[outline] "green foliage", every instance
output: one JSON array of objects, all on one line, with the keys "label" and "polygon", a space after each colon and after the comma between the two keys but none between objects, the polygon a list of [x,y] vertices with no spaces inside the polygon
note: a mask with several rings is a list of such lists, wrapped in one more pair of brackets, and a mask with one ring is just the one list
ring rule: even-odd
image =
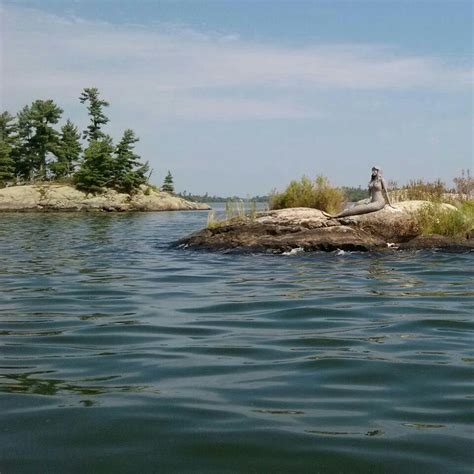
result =
[{"label": "green foliage", "polygon": [[84,159],[81,168],[74,174],[74,182],[77,188],[83,191],[97,193],[102,191],[104,187],[108,187],[113,180],[114,160],[113,155],[115,148],[110,136],[106,135],[99,140],[91,141],[84,153]]},{"label": "green foliage", "polygon": [[131,193],[137,190],[139,186],[147,182],[148,164],[141,164],[139,155],[134,153],[134,144],[139,141],[131,129],[126,129],[121,140],[115,149],[114,155],[113,172],[113,177],[110,186],[121,192]]},{"label": "green foliage", "polygon": [[209,193],[201,194],[194,194],[184,191],[177,194],[179,196],[190,201],[196,202],[213,203],[225,203],[230,200],[233,201],[239,200],[254,201],[260,203],[268,203],[269,199],[269,196],[257,196],[244,198],[240,196],[228,196],[226,197],[214,195],[209,195]]},{"label": "green foliage", "polygon": [[474,200],[460,202],[457,209],[446,209],[439,203],[429,203],[422,207],[415,215],[417,221],[421,231],[424,234],[436,234],[453,237],[459,236],[474,228]]},{"label": "green foliage", "polygon": [[139,140],[131,129],[125,130],[124,134],[118,145],[114,147],[111,138],[104,134],[101,129],[109,120],[102,110],[109,105],[106,101],[99,99],[99,91],[95,88],[85,88],[80,97],[80,103],[88,103],[88,110],[91,122],[83,133],[83,137],[89,141],[89,146],[85,152],[83,164],[75,177],[76,186],[87,191],[97,192],[104,187],[113,188],[120,192],[131,193],[147,182],[148,164],[140,164],[140,158],[134,151],[134,144]]},{"label": "green foliage", "polygon": [[14,133],[16,128],[13,123],[14,117],[7,112],[3,112],[0,116],[0,187],[4,187],[10,182],[14,180],[15,176],[14,172],[15,170],[14,162],[12,156],[12,152],[15,141]]},{"label": "green foliage", "polygon": [[14,164],[13,160],[11,156],[11,147],[8,143],[3,140],[0,140],[0,188],[6,186],[10,182],[14,180]]},{"label": "green foliage", "polygon": [[350,202],[356,202],[365,199],[369,197],[369,194],[367,189],[363,189],[360,187],[356,188],[354,187],[343,187],[341,188],[344,193],[346,200]]},{"label": "green foliage", "polygon": [[102,126],[109,122],[109,118],[104,114],[103,109],[109,106],[108,102],[99,98],[99,92],[97,88],[85,88],[79,98],[81,103],[86,103],[90,118],[90,123],[86,130],[83,133],[83,138],[88,140],[89,142],[96,141],[105,136],[101,130]]},{"label": "green foliage", "polygon": [[168,173],[165,178],[162,186],[161,189],[166,192],[173,193],[174,191],[174,185],[173,178],[169,170]]},{"label": "green foliage", "polygon": [[344,193],[339,189],[331,187],[328,180],[323,176],[319,175],[314,182],[304,175],[299,182],[295,180],[291,182],[284,192],[280,193],[275,192],[270,195],[270,209],[280,209],[296,207],[307,207],[319,209],[328,212],[337,212],[342,206],[344,202]]},{"label": "green foliage", "polygon": [[16,126],[14,123],[15,117],[5,110],[0,116],[0,140],[10,143],[14,140],[13,134],[16,132]]},{"label": "green foliage", "polygon": [[80,135],[76,126],[68,119],[65,125],[61,129],[61,135],[56,150],[57,160],[50,164],[50,169],[55,179],[61,179],[71,176],[79,159],[82,149],[80,142]]},{"label": "green foliage", "polygon": [[[79,189],[92,192],[100,192],[105,186],[123,192],[132,193],[148,181],[148,163],[140,164],[140,158],[134,151],[134,145],[138,140],[132,130],[126,130],[119,144],[115,147],[110,136],[103,133],[102,128],[109,120],[102,110],[110,104],[99,97],[99,91],[95,88],[85,88],[80,97],[80,102],[87,104],[91,122],[82,135],[89,141],[84,153],[81,144],[81,135],[75,125],[69,120],[62,126],[59,133],[54,127],[60,120],[63,110],[51,100],[37,100],[22,109],[15,118],[7,112],[0,114],[0,187],[17,180],[26,181],[53,179],[67,182],[72,178]],[[76,169],[80,162],[80,170]]]},{"label": "green foliage", "polygon": [[52,126],[58,122],[62,114],[63,110],[59,107],[51,100],[36,100],[29,106],[25,106],[18,114],[18,125],[17,123],[18,136],[20,143],[17,155],[18,159],[17,164],[17,171],[20,176],[25,179],[30,180],[34,178],[46,179],[47,175],[47,155],[56,151],[59,139],[59,134]]}]

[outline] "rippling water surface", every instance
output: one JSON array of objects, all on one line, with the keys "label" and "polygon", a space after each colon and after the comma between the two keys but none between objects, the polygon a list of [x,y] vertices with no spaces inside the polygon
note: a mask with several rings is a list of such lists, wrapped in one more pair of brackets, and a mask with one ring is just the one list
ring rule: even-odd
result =
[{"label": "rippling water surface", "polygon": [[205,225],[206,213],[86,214],[0,214],[0,470],[1,474],[56,472],[256,472],[391,472],[473,472],[473,319],[472,254],[420,252],[385,255],[320,253],[289,256],[227,255],[168,249],[168,243]]}]

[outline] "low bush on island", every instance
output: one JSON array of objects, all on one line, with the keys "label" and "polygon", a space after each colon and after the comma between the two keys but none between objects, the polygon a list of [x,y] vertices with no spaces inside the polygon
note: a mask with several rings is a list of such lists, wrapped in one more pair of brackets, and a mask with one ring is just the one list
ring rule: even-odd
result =
[{"label": "low bush on island", "polygon": [[279,209],[299,207],[306,207],[319,209],[328,212],[335,213],[340,211],[346,199],[344,192],[338,188],[332,187],[326,177],[320,175],[313,181],[304,175],[299,181],[293,180],[283,192],[279,193],[275,191],[270,195],[270,200],[269,205],[270,209]]},{"label": "low bush on island", "polygon": [[447,209],[440,203],[432,202],[425,205],[417,212],[415,213],[415,217],[420,229],[421,233],[425,235],[432,234],[443,235],[449,237],[459,237],[474,229],[474,200],[466,200],[461,202],[456,203],[456,209]]}]

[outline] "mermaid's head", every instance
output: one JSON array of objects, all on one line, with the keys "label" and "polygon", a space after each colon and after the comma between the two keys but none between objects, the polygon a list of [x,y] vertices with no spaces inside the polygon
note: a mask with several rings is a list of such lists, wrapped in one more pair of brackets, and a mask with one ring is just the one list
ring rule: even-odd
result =
[{"label": "mermaid's head", "polygon": [[375,164],[372,168],[372,179],[378,177],[376,176],[381,176],[382,172],[380,167],[376,165]]}]

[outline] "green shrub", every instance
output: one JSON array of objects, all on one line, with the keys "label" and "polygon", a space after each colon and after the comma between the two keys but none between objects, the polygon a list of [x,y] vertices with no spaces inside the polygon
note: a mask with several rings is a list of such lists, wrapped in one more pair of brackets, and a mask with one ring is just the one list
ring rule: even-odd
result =
[{"label": "green shrub", "polygon": [[272,192],[270,196],[270,209],[280,209],[296,207],[306,207],[319,209],[328,212],[338,212],[342,207],[344,203],[344,194],[342,190],[331,187],[328,180],[323,176],[319,175],[314,182],[304,175],[299,182],[295,180],[291,182],[284,192],[280,193],[276,192]]},{"label": "green shrub", "polygon": [[422,234],[437,234],[452,237],[460,236],[470,230],[474,227],[474,200],[459,203],[457,209],[446,209],[439,203],[428,203],[415,213],[415,216]]}]

